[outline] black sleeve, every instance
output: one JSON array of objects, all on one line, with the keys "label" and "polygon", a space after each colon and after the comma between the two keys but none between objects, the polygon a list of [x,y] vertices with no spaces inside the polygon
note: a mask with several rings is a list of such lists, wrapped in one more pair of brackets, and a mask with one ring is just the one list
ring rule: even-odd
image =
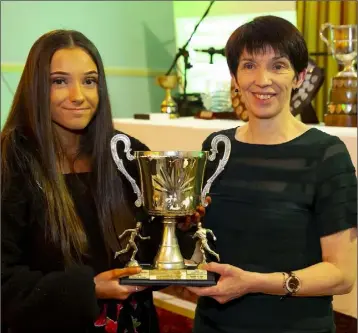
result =
[{"label": "black sleeve", "polygon": [[211,147],[211,142],[214,137],[218,134],[218,132],[214,132],[212,133],[203,141],[202,146],[202,151],[210,151]]},{"label": "black sleeve", "polygon": [[355,173],[355,169],[353,165],[348,151],[344,143],[337,137],[331,137],[324,150],[322,159],[318,169],[318,179],[315,206],[315,211],[316,219],[320,236],[325,236],[357,226],[357,178]]},{"label": "black sleeve", "polygon": [[76,328],[82,328],[92,324],[98,315],[99,311],[95,294],[94,274],[91,268],[87,266],[74,266],[62,271],[56,271],[46,274],[41,271],[32,269],[27,258],[31,255],[28,251],[28,238],[31,234],[31,222],[37,217],[31,216],[32,206],[35,199],[29,185],[29,177],[14,170],[12,178],[6,191],[2,193],[1,202],[1,248],[2,260],[1,265],[2,319],[2,326],[6,326],[17,332],[41,331],[50,332],[59,329],[66,332]]},{"label": "black sleeve", "polygon": [[123,134],[127,136],[130,140],[131,144],[132,153],[135,151],[149,151],[150,149],[150,148],[139,140],[134,137],[131,136],[123,132],[116,130],[115,129],[114,135],[119,134]]}]

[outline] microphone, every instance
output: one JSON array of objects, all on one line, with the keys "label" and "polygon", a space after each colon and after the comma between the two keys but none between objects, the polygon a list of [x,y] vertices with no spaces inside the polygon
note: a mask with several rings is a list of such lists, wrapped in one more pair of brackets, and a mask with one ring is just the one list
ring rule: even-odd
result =
[{"label": "microphone", "polygon": [[215,54],[219,54],[223,56],[225,56],[225,50],[224,48],[220,49],[216,49],[212,47],[211,47],[207,49],[194,49],[194,51],[208,53],[210,56],[210,64],[213,64],[213,57]]},{"label": "microphone", "polygon": [[216,49],[212,47],[208,48],[210,49],[193,49],[198,52],[203,52],[211,54],[220,54],[224,56],[225,56],[225,50],[224,48],[220,49]]}]

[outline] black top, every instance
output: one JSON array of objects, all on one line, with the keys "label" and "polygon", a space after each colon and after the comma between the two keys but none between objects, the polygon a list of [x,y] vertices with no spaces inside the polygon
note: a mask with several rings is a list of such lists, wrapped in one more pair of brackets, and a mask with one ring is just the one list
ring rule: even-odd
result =
[{"label": "black top", "polygon": [[[321,255],[320,238],[356,226],[357,216],[357,181],[354,167],[344,143],[338,138],[313,128],[300,136],[286,143],[274,145],[250,144],[236,141],[235,128],[211,134],[203,143],[203,150],[210,150],[211,139],[218,133],[229,136],[232,146],[229,161],[221,175],[215,180],[211,188],[212,204],[208,207],[204,223],[206,227],[212,229],[217,237],[216,250],[220,254],[222,263],[227,263],[249,271],[265,273],[276,272],[286,272],[302,269],[322,261]],[[333,332],[332,297],[293,297],[280,300],[280,296],[261,294],[249,294],[222,305],[208,297],[201,297],[198,302],[194,333],[274,333]],[[212,175],[218,162],[208,162],[207,177]],[[223,151],[223,145],[219,143],[219,151]]]},{"label": "black top", "polygon": [[[82,265],[75,265],[65,270],[61,253],[53,244],[46,241],[44,229],[45,221],[44,206],[39,188],[37,193],[30,189],[27,175],[13,171],[14,181],[8,194],[2,197],[1,225],[2,229],[2,326],[11,328],[11,332],[115,332],[118,318],[118,332],[152,333],[159,332],[157,317],[150,290],[132,294],[126,301],[108,300],[97,300],[95,294],[94,276],[99,273],[117,267],[123,267],[118,259],[109,262],[100,228],[94,201],[89,189],[90,173],[69,174],[65,176],[66,183],[73,198],[77,212],[83,222],[89,244],[88,255],[84,256]],[[153,260],[160,241],[160,228],[149,222],[143,224],[142,234],[151,236],[151,240],[141,243],[141,254],[144,260]],[[125,163],[128,172],[134,177],[138,177],[136,161]],[[132,150],[150,150],[145,145],[131,137]],[[135,197],[128,181],[123,177],[123,182],[128,185],[125,189],[126,196],[134,203]],[[126,161],[124,154],[119,152],[120,156]],[[108,163],[114,163],[111,159]]]}]

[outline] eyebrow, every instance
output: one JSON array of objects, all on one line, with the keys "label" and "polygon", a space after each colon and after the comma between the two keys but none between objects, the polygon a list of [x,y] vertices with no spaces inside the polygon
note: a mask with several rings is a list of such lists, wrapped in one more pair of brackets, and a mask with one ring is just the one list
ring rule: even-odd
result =
[{"label": "eyebrow", "polygon": [[287,57],[283,56],[277,56],[272,59],[273,60],[277,60],[284,59],[288,60]]},{"label": "eyebrow", "polygon": [[[277,57],[273,57],[272,60],[275,61],[283,58],[286,59],[288,58],[284,56],[275,56]],[[252,61],[253,59],[253,57],[249,58],[242,58],[241,61]]]},{"label": "eyebrow", "polygon": [[[56,72],[51,72],[50,75],[62,75],[69,76],[70,74],[70,73],[62,71],[54,71]],[[85,72],[84,75],[88,75],[93,74],[98,75],[97,71],[93,70],[91,71]]]}]

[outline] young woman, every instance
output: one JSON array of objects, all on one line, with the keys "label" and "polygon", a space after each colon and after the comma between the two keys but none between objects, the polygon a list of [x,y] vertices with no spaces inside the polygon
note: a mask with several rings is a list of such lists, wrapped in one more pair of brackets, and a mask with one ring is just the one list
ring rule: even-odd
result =
[{"label": "young woman", "polygon": [[[119,285],[118,278],[140,272],[140,268],[123,268],[127,258],[121,257],[114,259],[114,253],[126,245],[119,243],[118,237],[124,230],[135,226],[136,221],[144,222],[142,233],[152,238],[142,243],[139,257],[144,261],[151,261],[158,247],[160,236],[155,225],[146,222],[143,212],[134,210],[135,197],[130,185],[117,170],[111,155],[110,140],[115,135],[103,64],[99,52],[90,40],[78,31],[56,30],[39,37],[31,49],[6,123],[1,134],[2,212],[2,327],[10,332],[118,332],[159,332],[157,319],[151,291],[142,287]],[[145,145],[131,137],[133,150],[150,150]],[[133,162],[125,166],[134,178],[138,176]]]},{"label": "young woman", "polygon": [[[330,333],[335,331],[332,307],[332,295],[348,293],[353,288],[356,266],[353,257],[356,245],[357,195],[357,181],[354,167],[344,143],[337,137],[329,135],[317,129],[308,127],[293,117],[290,111],[291,92],[299,87],[304,79],[308,58],[308,54],[305,42],[298,30],[289,22],[281,18],[263,15],[240,27],[230,37],[226,46],[227,62],[236,86],[242,93],[249,115],[249,122],[243,126],[219,132],[231,138],[231,155],[224,171],[214,182],[210,194],[212,202],[206,213],[204,224],[217,235],[217,250],[221,258],[221,264],[211,263],[206,266],[207,270],[215,272],[219,275],[217,286],[207,288],[188,288],[200,296],[195,319],[194,333],[309,333]],[[203,150],[208,150],[213,133],[203,144]]]}]

